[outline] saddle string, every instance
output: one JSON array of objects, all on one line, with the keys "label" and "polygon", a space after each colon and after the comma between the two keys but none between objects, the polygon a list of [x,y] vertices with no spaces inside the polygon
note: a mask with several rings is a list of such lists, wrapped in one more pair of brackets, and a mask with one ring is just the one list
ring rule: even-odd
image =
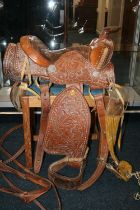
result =
[{"label": "saddle string", "polygon": [[27,83],[21,82],[21,83],[19,87],[19,88],[29,92],[33,94],[34,96],[38,96],[39,98],[39,94],[35,91],[32,89],[28,87]]},{"label": "saddle string", "polygon": [[120,122],[120,132],[118,138],[118,147],[120,151],[121,145],[121,141],[122,131],[122,127],[124,119],[124,114],[128,106],[128,101],[125,101],[121,93],[120,92],[120,91],[122,88],[123,87],[117,84],[114,84],[115,88],[115,90],[117,94],[119,97],[119,98],[121,101],[123,105],[123,109],[122,116]]},{"label": "saddle string", "polygon": [[30,86],[32,82],[31,77],[31,73],[30,68],[29,59],[27,55],[25,55],[25,56],[21,70],[21,81],[23,81],[25,74],[26,71],[28,76],[29,82],[29,84]]},{"label": "saddle string", "polygon": [[[109,98],[108,106],[106,107],[105,120],[106,127],[104,132],[105,132],[107,139],[108,147],[112,158],[115,163],[116,168],[117,166],[117,172],[116,169],[113,170],[113,166],[108,165],[108,169],[109,167],[112,171],[116,172],[119,177],[126,181],[128,180],[127,174],[130,174],[132,171],[132,166],[126,161],[119,161],[119,160],[116,155],[114,150],[114,146],[116,142],[116,138],[118,141],[118,147],[120,150],[121,142],[122,128],[124,117],[124,105],[125,103],[123,98],[118,88],[120,88],[120,86],[116,84],[112,83],[113,84],[110,84],[108,92]],[[122,109],[120,113],[115,114],[109,113],[111,111],[108,109],[112,108],[111,105],[111,99],[113,99],[113,97],[116,101],[116,97],[119,99],[122,104]],[[94,100],[94,98],[89,89],[89,94],[92,99]],[[119,129],[119,133],[118,133],[118,129]],[[118,139],[117,137],[117,133],[118,135]]]},{"label": "saddle string", "polygon": [[[132,166],[126,161],[122,160],[120,161],[117,157],[115,153],[114,148],[116,141],[117,140],[118,140],[119,150],[120,148],[121,134],[122,130],[122,126],[124,118],[124,105],[125,103],[123,98],[119,90],[118,89],[118,85],[114,84],[110,85],[108,92],[109,98],[109,100],[106,108],[105,117],[105,131],[104,131],[106,136],[108,147],[110,154],[115,164],[115,168],[111,165],[110,164],[106,166],[110,169],[110,170],[114,172],[122,179],[126,181],[130,180],[128,175],[132,173]],[[119,100],[121,103],[122,104],[119,103],[120,112],[113,112],[116,110],[114,110],[116,103],[116,101],[118,105]],[[118,132],[119,130],[119,134]]]},{"label": "saddle string", "polygon": [[34,79],[34,83],[40,90],[40,86],[38,81],[38,77],[35,77]]},{"label": "saddle string", "polygon": [[[134,176],[138,179],[138,183],[140,186],[140,175],[137,171],[136,173],[126,173],[125,175],[129,178],[133,175]],[[119,171],[117,171],[109,162],[108,164],[107,162],[106,167],[113,172],[115,172],[115,174],[117,174],[120,178],[120,174]],[[138,193],[137,192],[134,196],[135,199],[138,200],[140,199],[140,194]],[[115,91],[116,90],[118,91],[116,91],[119,96],[119,98],[120,98],[123,103],[122,97],[120,97],[122,95],[120,93],[115,87]],[[118,165],[120,163],[117,161],[114,163]],[[123,119],[121,120],[121,124],[122,126]],[[114,156],[114,153],[113,151],[113,155]],[[115,159],[117,160],[116,157]],[[104,160],[99,160],[102,161]],[[113,159],[115,158],[113,157]],[[111,155],[112,157],[112,154]],[[127,162],[126,163],[127,165]]]},{"label": "saddle string", "polygon": [[123,88],[119,85],[115,83],[111,83],[109,88],[108,93],[109,97],[111,97],[111,92],[114,91],[119,100],[122,102],[122,108],[123,106],[122,114],[118,115],[120,116],[119,124],[118,125],[120,129],[119,128],[118,143],[118,147],[120,151],[121,145],[121,141],[122,131],[122,127],[124,119],[124,113],[127,107],[127,103],[125,106],[125,102],[121,93],[119,89],[121,89]]},{"label": "saddle string", "polygon": [[[37,92],[30,88],[29,87],[32,83],[31,75],[30,66],[29,60],[28,56],[25,55],[25,56],[22,67],[21,72],[21,84],[19,85],[19,89],[27,91],[31,93],[36,96],[40,96],[39,95]],[[29,81],[29,84],[27,84],[27,83],[23,81],[25,74],[26,70],[27,72],[28,77]],[[37,86],[38,88],[39,86],[39,85],[37,81],[37,78],[35,78],[35,83]]]},{"label": "saddle string", "polygon": [[[22,68],[21,73],[21,82],[22,80],[20,88],[28,91],[34,95],[37,96],[39,96],[39,94],[30,88],[29,87],[31,84],[32,86],[32,80],[31,76],[32,78],[31,74],[30,65],[28,56],[25,55],[25,57]],[[23,82],[23,81],[25,74],[26,70],[27,72],[28,77],[29,81],[29,82],[28,86],[27,83]],[[35,77],[34,82],[35,85],[39,88],[40,88],[38,81],[38,77]]]}]

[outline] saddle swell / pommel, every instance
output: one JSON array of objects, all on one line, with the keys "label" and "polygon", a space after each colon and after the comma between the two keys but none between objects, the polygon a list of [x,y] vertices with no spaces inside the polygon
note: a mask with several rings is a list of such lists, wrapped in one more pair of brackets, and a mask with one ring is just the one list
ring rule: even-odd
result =
[{"label": "saddle swell / pommel", "polygon": [[99,38],[93,39],[89,45],[91,48],[91,52],[89,57],[90,59],[90,61],[94,67],[95,68],[98,70],[101,70],[106,67],[106,66],[110,61],[112,57],[114,49],[114,45],[112,40],[109,37],[110,34],[113,33],[118,32],[120,29],[120,27],[114,26],[112,27],[105,27],[101,34],[100,34]]},{"label": "saddle swell / pommel", "polygon": [[114,47],[112,40],[104,39],[97,38],[99,39],[94,39],[90,44],[91,50],[90,57],[90,61],[94,67],[95,69],[100,70],[101,70],[106,67],[106,66],[110,61],[112,57],[113,53]]},{"label": "saddle swell / pommel", "polygon": [[111,26],[109,27],[105,27],[103,31],[101,33],[99,37],[100,38],[93,39],[90,44],[91,50],[92,48],[90,55],[90,61],[95,68],[99,70],[100,70],[106,66],[110,61],[112,57],[114,48],[114,46],[113,42],[109,37],[110,34],[118,32],[120,29],[120,27],[116,26]]}]

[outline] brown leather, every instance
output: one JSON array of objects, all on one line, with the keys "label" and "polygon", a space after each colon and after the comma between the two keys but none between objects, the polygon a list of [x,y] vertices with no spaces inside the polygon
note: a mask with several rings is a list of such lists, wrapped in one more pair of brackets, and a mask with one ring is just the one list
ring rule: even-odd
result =
[{"label": "brown leather", "polygon": [[74,51],[76,51],[80,53],[83,57],[91,62],[94,68],[104,68],[104,66],[106,66],[101,63],[107,64],[110,60],[112,56],[113,50],[113,44],[112,40],[108,38],[108,34],[112,31],[114,31],[109,28],[105,28],[98,39],[93,39],[89,46],[84,45],[82,46],[70,47],[68,48],[55,51],[50,51],[44,43],[35,36],[27,35],[29,36],[24,36],[20,38],[20,43],[22,48],[27,55],[37,64],[43,67],[49,67],[50,64],[52,64],[59,59],[59,57],[67,52]]},{"label": "brown leather", "polygon": [[45,150],[49,153],[54,154],[58,154],[65,155],[70,158],[80,158],[84,157],[86,151],[88,138],[90,127],[90,114],[88,105],[86,101],[78,89],[73,86],[71,86],[60,93],[55,99],[52,105],[49,115],[47,127],[45,136],[44,141]]},{"label": "brown leather", "polygon": [[120,27],[113,26],[111,27],[105,27],[101,34],[100,34],[99,38],[97,38],[93,39],[89,45],[91,48],[92,49],[90,55],[90,61],[94,67],[95,68],[98,70],[100,70],[104,69],[107,64],[109,63],[111,59],[113,54],[114,46],[113,42],[110,38],[109,35],[112,33],[118,32],[120,29]]},{"label": "brown leather", "polygon": [[51,64],[58,60],[61,55],[66,53],[67,52],[72,51],[76,51],[80,53],[83,57],[91,62],[94,68],[99,69],[104,68],[105,66],[110,60],[112,56],[113,50],[113,43],[111,39],[109,39],[109,34],[112,33],[119,31],[120,27],[106,27],[100,35],[98,39],[93,39],[89,46],[84,45],[82,46],[70,47],[65,49],[54,51],[49,51],[49,50],[45,44],[35,36],[27,35],[29,36],[22,36],[20,39],[20,43],[22,48],[27,55],[37,64],[43,67],[47,67]]},{"label": "brown leather", "polygon": [[[10,187],[6,187],[0,186],[0,191],[5,193],[12,194],[12,195],[20,198],[26,202],[28,203],[33,201],[40,209],[44,210],[47,209],[43,207],[43,206],[36,198],[40,197],[41,195],[45,193],[53,187],[55,191],[58,201],[58,209],[61,210],[61,205],[60,200],[58,196],[58,194],[53,183],[47,179],[39,176],[35,174],[28,169],[24,166],[18,161],[15,159],[21,154],[21,150],[23,153],[23,146],[15,153],[17,154],[12,156],[9,152],[8,154],[7,150],[2,146],[4,144],[3,143],[10,134],[19,128],[23,126],[22,125],[18,125],[6,132],[0,139],[0,149],[4,156],[8,157],[8,160],[2,161],[0,161],[0,172],[2,176],[5,181],[9,186]],[[30,181],[35,184],[39,185],[41,188],[39,189],[27,192],[22,190],[13,183],[13,181],[12,181],[6,177],[5,173],[10,173],[17,176],[22,179]],[[16,164],[16,168],[20,168],[20,170],[18,170],[6,164],[10,162],[14,162],[12,163]],[[25,172],[21,172],[21,168],[23,171]]]},{"label": "brown leather", "polygon": [[[13,81],[21,81],[22,79],[21,80],[22,69],[26,55],[22,49],[20,43],[15,44],[11,43],[10,43],[6,49],[6,50],[3,61],[3,69],[5,78],[7,78]],[[35,77],[41,77],[41,76],[45,78],[46,79],[48,79],[48,75],[46,71],[46,68],[40,66],[35,63],[29,58],[28,59],[30,67],[30,70],[29,68],[31,75],[33,75]],[[28,75],[27,69],[26,68],[24,74],[26,78]]]},{"label": "brown leather", "polygon": [[[108,155],[108,147],[105,134],[106,130],[105,121],[105,106],[103,96],[102,94],[95,96],[96,106],[100,128],[99,156],[97,166],[95,170],[89,179],[83,182],[82,179],[86,161],[88,138],[90,130],[91,118],[90,110],[82,92],[84,84],[88,84],[92,90],[95,89],[108,88],[110,84],[115,82],[114,68],[112,63],[110,61],[112,57],[113,49],[113,42],[110,40],[108,35],[111,31],[111,29],[106,29],[98,39],[94,39],[89,46],[78,47],[65,49],[57,52],[50,52],[46,46],[35,36],[27,36],[21,37],[20,43],[15,46],[14,67],[7,64],[8,67],[17,72],[23,74],[20,69],[22,69],[26,61],[28,67],[30,66],[30,73],[28,68],[24,68],[24,75],[30,77],[29,73],[33,76],[44,78],[55,84],[66,85],[66,87],[55,99],[51,107],[49,103],[49,94],[48,87],[41,86],[41,104],[42,112],[41,116],[40,127],[35,156],[34,167],[35,172],[39,172],[41,167],[44,151],[50,154],[62,155],[66,157],[50,165],[48,171],[49,178],[59,187],[69,189],[76,189],[83,190],[91,186],[100,176],[104,170]],[[76,177],[72,178],[61,175],[58,171],[67,165],[72,167],[76,167],[79,169],[79,173]],[[81,52],[80,49],[84,49]]]},{"label": "brown leather", "polygon": [[114,68],[112,64],[108,63],[105,68],[102,69],[102,72],[99,70],[94,69],[92,65],[79,53],[76,51],[69,51],[62,55],[55,63],[55,65],[50,65],[48,69],[48,74],[50,79],[53,83],[60,84],[65,84],[78,83],[87,84],[91,86],[95,89],[99,89],[108,87],[110,83],[110,81],[114,82]]},{"label": "brown leather", "polygon": [[113,33],[119,32],[121,28],[120,26],[106,26],[108,27],[104,27],[104,29],[101,33],[99,37],[102,38],[109,38],[109,35]]},{"label": "brown leather", "polygon": [[[84,170],[86,156],[87,150],[87,144],[90,127],[90,116],[89,109],[87,103],[83,97],[81,92],[81,85],[73,84],[68,87],[61,93],[57,97],[53,103],[49,115],[46,106],[46,104],[48,108],[49,106],[45,101],[44,94],[45,86],[42,90],[41,96],[42,106],[43,112],[42,112],[40,128],[36,151],[34,166],[35,172],[39,172],[41,166],[42,160],[42,155],[45,149],[49,153],[54,154],[58,154],[65,155],[65,158],[50,165],[48,171],[49,178],[54,182],[56,186],[63,188],[70,189],[75,189],[81,184]],[[62,176],[57,172],[64,167],[69,164],[73,167],[78,167],[80,171],[79,170],[79,175],[74,178],[70,178]],[[83,113],[81,116],[81,108]],[[46,132],[44,129],[46,125]]]},{"label": "brown leather", "polygon": [[20,43],[22,48],[27,55],[37,64],[43,67],[47,67],[46,68],[51,64],[52,64],[59,59],[60,56],[67,52],[75,50],[79,52],[87,59],[88,59],[90,51],[90,49],[88,46],[84,45],[80,45],[76,47],[71,47],[62,49],[55,51],[50,51],[46,45],[37,37],[35,36],[30,35],[26,36],[22,36],[20,39]]},{"label": "brown leather", "polygon": [[50,109],[49,89],[49,85],[45,84],[47,85],[42,85],[41,88],[41,112],[40,127],[38,139],[36,149],[35,156],[34,169],[35,173],[39,173],[42,163],[44,151],[44,138],[46,130],[48,118],[48,116]]},{"label": "brown leather", "polygon": [[[74,162],[70,159],[69,160],[66,158],[64,158],[60,160],[55,162],[49,166],[48,171],[48,176],[51,181],[58,187],[64,189],[71,190],[78,189],[78,187],[82,184],[82,180],[84,172],[84,170],[86,165],[86,161],[84,158],[82,161],[78,161],[78,160]],[[78,164],[79,166],[79,172],[77,176],[70,178],[72,177],[65,176],[60,174],[59,171],[69,164],[74,167],[75,164]]]},{"label": "brown leather", "polygon": [[45,59],[46,58],[42,55],[42,51],[44,54],[44,49],[46,49],[45,45],[41,42],[38,42],[39,39],[34,36],[25,36],[20,38],[20,43],[22,47],[22,48],[24,51],[29,57],[32,60],[36,63],[43,67],[47,67],[52,63],[49,60]]},{"label": "brown leather", "polygon": [[105,133],[106,129],[105,124],[105,108],[103,95],[97,95],[95,96],[94,96],[96,104],[98,118],[100,127],[99,136],[99,148],[97,160],[97,166],[95,170],[89,179],[80,185],[78,189],[80,190],[84,190],[90,187],[94,183],[95,183],[98,178],[100,177],[104,170],[105,169],[108,156],[109,150],[108,151],[108,146]]},{"label": "brown leather", "polygon": [[[66,158],[56,162],[49,166],[48,172],[49,174],[49,178],[59,187],[69,189],[76,189],[79,185],[81,183],[83,174],[85,157],[87,146],[88,139],[90,128],[90,115],[89,108],[81,92],[73,85],[63,91],[57,96],[52,105],[48,118],[48,122],[45,135],[44,142],[44,149],[47,153],[65,155]],[[74,178],[69,178],[61,175],[56,172],[60,169],[69,164],[70,161],[71,165],[78,163],[80,171],[78,176]]]},{"label": "brown leather", "polygon": [[[108,87],[110,83],[115,81],[114,70],[113,66],[110,63],[113,51],[113,42],[107,37],[95,39],[91,42],[89,46],[70,47],[63,50],[58,50],[57,52],[49,51],[46,45],[43,44],[38,38],[34,36],[29,35],[21,37],[20,42],[15,46],[9,44],[5,54],[3,66],[4,68],[4,75],[15,81],[20,81],[22,72],[21,72],[25,58],[28,56],[29,65],[30,69],[29,68],[30,73],[33,77],[37,77],[47,79],[54,83],[64,84],[79,83],[89,84],[93,88],[103,88]],[[7,61],[13,57],[13,65],[10,65]],[[26,68],[24,73],[27,78],[29,71],[28,73]]]},{"label": "brown leather", "polygon": [[24,95],[25,94],[25,90],[20,88],[19,89],[20,83],[19,82],[15,82],[12,86],[11,88],[10,95],[10,99],[14,107],[19,111],[21,111],[21,106],[20,97]]},{"label": "brown leather", "polygon": [[89,179],[83,182],[82,181],[84,171],[86,164],[86,156],[81,162],[79,159],[79,168],[80,170],[78,176],[72,178],[64,176],[58,173],[60,169],[61,169],[69,163],[70,163],[71,161],[72,165],[74,160],[70,158],[69,159],[65,158],[58,161],[57,161],[49,166],[48,173],[49,178],[54,182],[56,186],[66,189],[73,189],[84,190],[92,186],[96,180],[100,177],[104,170],[105,169],[109,151],[105,133],[106,129],[105,124],[105,109],[103,95],[102,95],[95,96],[95,97],[99,122],[100,128],[99,147],[97,166],[95,170],[92,174]]},{"label": "brown leather", "polygon": [[[98,156],[99,160],[103,160],[105,162],[98,161],[97,167],[89,179],[82,183],[82,180],[86,162],[86,155],[87,143],[85,144],[83,143],[88,141],[88,135],[85,140],[84,134],[87,132],[82,129],[86,117],[83,122],[80,120],[81,116],[81,108],[83,114],[87,113],[87,120],[90,116],[87,111],[83,111],[81,100],[83,101],[81,93],[77,89],[78,85],[76,83],[76,89],[74,85],[71,85],[58,96],[55,100],[51,108],[49,115],[45,115],[48,122],[46,130],[46,136],[42,138],[40,151],[42,152],[43,148],[47,153],[65,155],[66,157],[57,161],[50,165],[48,169],[48,173],[49,179],[53,181],[57,187],[60,187],[66,189],[76,189],[83,190],[91,186],[100,176],[104,170],[108,155],[108,148],[106,139],[105,134],[105,109],[103,95],[95,96],[100,127],[101,129],[100,133],[99,150]],[[74,168],[75,166],[79,168],[79,173],[76,177],[72,178],[59,174],[59,170],[67,165],[69,165]],[[35,162],[34,167],[36,168],[39,164],[39,170],[41,166],[41,162],[37,163],[37,156],[35,156]],[[87,126],[85,123],[85,130],[89,127],[88,122]],[[41,121],[40,133],[43,125]],[[37,147],[41,144],[37,141]],[[80,108],[75,106],[79,103]],[[42,96],[40,100],[45,100]],[[85,152],[79,152],[83,150],[83,147]],[[77,117],[78,111],[79,113],[79,117]],[[72,117],[73,116],[74,123],[73,124]],[[84,139],[82,141],[82,135]],[[76,103],[77,99],[79,102]],[[87,133],[89,133],[89,128]],[[44,144],[42,143],[44,139]],[[80,93],[80,97],[78,96]],[[88,106],[86,109],[88,110]],[[81,87],[78,88],[81,89]],[[81,124],[78,123],[81,122]]]},{"label": "brown leather", "polygon": [[100,39],[102,38],[98,38],[93,40],[92,41],[90,44],[91,50],[92,48],[90,55],[90,61],[94,67],[95,68],[98,70],[101,70],[106,67],[106,66],[110,61],[112,57],[114,48],[113,41],[105,38],[103,39],[104,38]]}]

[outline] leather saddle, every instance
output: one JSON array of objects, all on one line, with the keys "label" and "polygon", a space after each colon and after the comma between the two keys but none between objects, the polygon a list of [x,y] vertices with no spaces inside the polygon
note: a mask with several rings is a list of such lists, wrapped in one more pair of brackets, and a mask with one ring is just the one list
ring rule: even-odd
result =
[{"label": "leather saddle", "polygon": [[[57,84],[65,84],[78,83],[89,84],[99,88],[107,87],[110,81],[114,82],[114,75],[113,66],[110,61],[113,53],[113,43],[111,39],[107,38],[109,34],[119,29],[117,28],[105,28],[100,37],[93,40],[91,42],[88,46],[84,45],[80,45],[75,47],[71,47],[59,50],[54,51],[50,51],[44,43],[40,39],[35,36],[25,36],[21,37],[20,42],[16,44],[12,43],[9,44],[6,50],[3,63],[4,69],[4,73],[5,77],[9,78],[14,81],[21,81],[21,77],[23,64],[26,56],[28,56],[28,61],[30,65],[30,72],[32,76],[51,80],[52,81]],[[24,74],[25,76],[29,74],[26,68]],[[98,84],[101,83],[101,85]]]},{"label": "leather saddle", "polygon": [[[91,186],[100,176],[104,170],[107,160],[109,151],[108,142],[106,136],[106,110],[113,113],[114,115],[121,116],[123,109],[122,100],[114,98],[105,101],[105,95],[102,93],[96,95],[96,89],[109,89],[115,82],[114,68],[111,60],[113,53],[113,43],[109,36],[109,34],[118,30],[118,28],[105,28],[99,37],[95,39],[87,46],[83,45],[83,46],[72,47],[56,51],[50,51],[44,43],[37,37],[29,35],[21,37],[20,42],[16,44],[10,43],[7,48],[4,59],[4,72],[5,76],[17,82],[23,81],[28,84],[31,78],[39,78],[51,83],[61,85],[66,85],[65,89],[57,95],[52,105],[50,103],[50,87],[48,83],[44,85],[40,85],[41,111],[40,128],[36,148],[34,164],[34,169],[37,174],[40,170],[43,159],[44,151],[50,154],[62,155],[65,157],[50,165],[48,171],[49,178],[59,187],[69,189],[76,189],[83,190]],[[86,164],[86,159],[88,152],[88,142],[91,124],[91,112],[83,93],[84,85],[88,85],[89,92],[92,100],[95,100],[96,105],[95,110],[97,112],[99,128],[99,144],[98,161],[96,169],[88,180],[81,182]],[[79,174],[73,178],[62,175],[59,171],[67,165],[79,169]],[[13,92],[12,96],[14,97],[15,90],[12,90]]]}]

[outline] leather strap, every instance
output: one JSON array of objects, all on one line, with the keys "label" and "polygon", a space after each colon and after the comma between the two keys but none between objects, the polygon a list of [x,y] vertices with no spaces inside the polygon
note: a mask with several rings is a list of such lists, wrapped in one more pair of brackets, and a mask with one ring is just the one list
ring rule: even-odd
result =
[{"label": "leather strap", "polygon": [[[99,144],[98,161],[97,167],[96,169],[88,180],[81,184],[78,190],[82,190],[81,191],[86,189],[93,185],[96,181],[101,175],[103,172],[105,168],[108,156],[109,150],[108,152],[108,147],[105,132],[106,129],[105,124],[105,109],[103,96],[102,94],[100,95],[95,95],[94,97],[96,104],[96,106],[98,117],[100,128]],[[101,161],[102,160],[104,161]]]},{"label": "leather strap", "polygon": [[[48,176],[51,181],[58,187],[65,189],[73,190],[78,188],[81,185],[84,171],[86,163],[86,159],[84,159],[80,161],[75,159],[75,163],[74,160],[71,160],[67,158],[67,157],[55,162],[49,166],[48,171]],[[67,165],[69,165],[70,164],[72,166],[76,164],[77,164],[79,169],[79,175],[73,178],[67,177],[60,174],[58,172]]]},{"label": "leather strap", "polygon": [[[23,195],[24,194],[24,198],[25,196],[25,192],[13,184],[14,183],[10,181],[12,180],[9,180],[2,172],[1,174],[2,176],[5,181],[12,189],[8,189],[1,186],[1,192],[2,192],[6,193],[11,194],[22,199],[25,201],[26,202],[28,202],[24,199],[23,198],[23,196],[21,196],[21,194]],[[46,210],[46,208],[44,208],[42,204],[36,199],[34,198],[33,202],[42,210]],[[26,192],[26,199],[28,195],[28,199],[29,197],[29,193]],[[38,198],[41,194],[39,195],[38,193]],[[29,202],[29,199],[28,200]]]},{"label": "leather strap", "polygon": [[40,127],[39,134],[37,142],[36,150],[35,155],[34,167],[34,171],[35,173],[39,173],[42,163],[44,153],[43,142],[46,129],[47,125],[48,114],[50,110],[50,106],[49,91],[49,85],[47,84],[41,86],[41,112]]},{"label": "leather strap", "polygon": [[[6,193],[11,194],[22,199],[26,202],[31,202],[33,201],[40,209],[44,210],[47,209],[43,207],[43,206],[36,198],[40,197],[41,195],[45,193],[46,193],[52,186],[55,191],[58,201],[58,209],[61,210],[61,205],[60,200],[58,196],[58,194],[54,185],[51,181],[45,178],[39,176],[30,171],[29,169],[24,166],[18,161],[16,160],[17,156],[17,154],[21,154],[21,153],[23,150],[24,146],[21,147],[16,153],[16,155],[13,155],[13,156],[2,147],[2,145],[6,138],[13,132],[19,128],[23,126],[22,125],[18,125],[6,132],[0,139],[0,150],[7,158],[8,156],[8,160],[4,161],[0,161],[0,172],[3,178],[7,183],[9,185],[9,189],[8,187],[4,187],[0,185],[0,191]],[[29,191],[31,192],[24,191],[22,190],[18,187],[9,179],[5,176],[5,173],[11,173],[25,180],[31,181],[31,182],[41,186],[41,188],[37,190]],[[6,164],[7,162],[11,162],[12,161],[18,167],[24,171],[25,172],[21,172],[21,170],[18,170],[11,167]]]}]

